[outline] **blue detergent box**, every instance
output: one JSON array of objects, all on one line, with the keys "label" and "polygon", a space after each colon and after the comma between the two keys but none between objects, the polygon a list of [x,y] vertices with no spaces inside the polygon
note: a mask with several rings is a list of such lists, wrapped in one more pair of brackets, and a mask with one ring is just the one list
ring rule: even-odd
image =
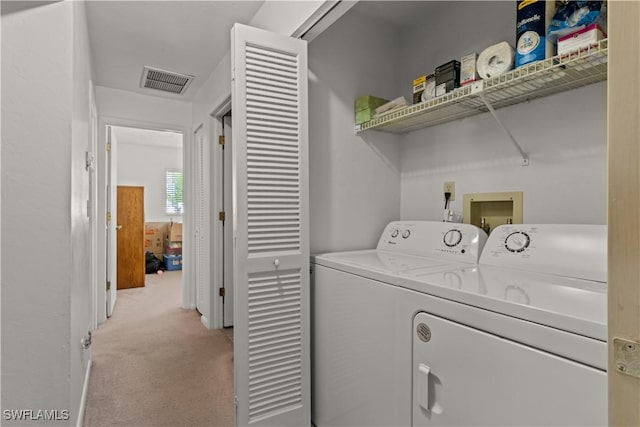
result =
[{"label": "blue detergent box", "polygon": [[163,256],[165,264],[166,269],[167,271],[180,270],[182,269],[182,255],[170,255],[164,254]]},{"label": "blue detergent box", "polygon": [[549,0],[517,0],[516,48],[515,65],[516,68],[532,62],[543,60],[554,55],[554,44],[547,39],[546,32],[549,24],[555,12],[555,1]]}]

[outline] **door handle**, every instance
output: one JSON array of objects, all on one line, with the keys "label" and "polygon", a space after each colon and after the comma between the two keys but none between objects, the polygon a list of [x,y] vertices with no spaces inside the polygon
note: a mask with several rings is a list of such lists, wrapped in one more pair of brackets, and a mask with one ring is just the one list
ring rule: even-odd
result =
[{"label": "door handle", "polygon": [[418,368],[418,403],[425,411],[430,412],[429,405],[429,384],[430,368],[426,365],[421,363]]},{"label": "door handle", "polygon": [[114,228],[116,228],[117,231],[118,229],[118,231],[122,229],[123,228],[122,225],[118,225]]}]

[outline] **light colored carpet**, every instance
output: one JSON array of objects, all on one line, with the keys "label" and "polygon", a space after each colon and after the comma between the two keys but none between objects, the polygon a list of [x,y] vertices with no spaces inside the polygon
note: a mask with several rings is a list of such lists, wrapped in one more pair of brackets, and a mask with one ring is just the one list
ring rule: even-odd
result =
[{"label": "light colored carpet", "polygon": [[200,322],[200,316],[196,311],[181,309],[181,271],[174,271],[159,275],[147,275],[145,287],[118,291],[117,303],[112,317],[93,334],[92,357],[93,363],[84,423],[86,427],[103,426],[231,426],[233,421],[233,346],[228,330],[207,330]]}]

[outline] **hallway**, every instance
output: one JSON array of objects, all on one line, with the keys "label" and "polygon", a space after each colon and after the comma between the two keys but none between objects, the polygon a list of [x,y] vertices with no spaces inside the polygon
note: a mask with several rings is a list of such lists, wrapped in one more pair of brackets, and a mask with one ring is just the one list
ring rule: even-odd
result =
[{"label": "hallway", "polygon": [[181,271],[171,271],[161,275],[146,275],[146,287],[118,291],[118,299],[113,316],[94,333],[92,349],[93,363],[84,422],[84,426],[230,426],[233,421],[233,357],[232,330],[207,330],[200,322],[200,316],[196,311],[181,309]]}]

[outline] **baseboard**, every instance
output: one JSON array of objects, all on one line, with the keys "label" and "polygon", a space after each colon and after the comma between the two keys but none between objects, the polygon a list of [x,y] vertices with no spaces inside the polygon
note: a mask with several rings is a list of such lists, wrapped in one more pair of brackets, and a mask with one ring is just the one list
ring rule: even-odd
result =
[{"label": "baseboard", "polygon": [[88,395],[88,391],[90,376],[92,365],[92,361],[93,360],[89,359],[85,375],[85,378],[82,392],[81,399],[77,421],[77,427],[82,427],[83,425],[85,411],[86,407],[86,403]]},{"label": "baseboard", "polygon": [[207,329],[211,329],[209,320],[206,316],[202,315],[201,316],[201,322]]}]

